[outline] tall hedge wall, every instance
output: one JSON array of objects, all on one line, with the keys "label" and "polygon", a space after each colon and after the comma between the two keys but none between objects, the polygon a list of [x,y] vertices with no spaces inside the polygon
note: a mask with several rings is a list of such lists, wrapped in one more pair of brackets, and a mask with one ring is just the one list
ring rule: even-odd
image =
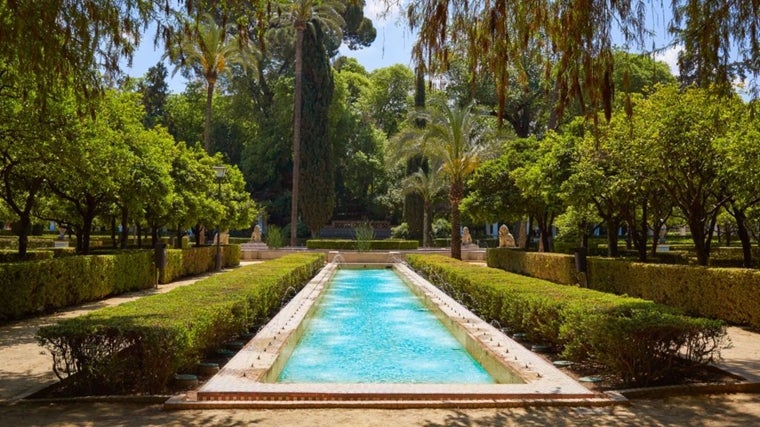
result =
[{"label": "tall hedge wall", "polygon": [[[760,329],[760,271],[744,269],[641,263],[609,258],[588,257],[587,287],[606,292],[643,298],[678,308],[689,314],[724,320],[734,324],[747,325]],[[572,255],[541,253],[528,253],[506,249],[488,249],[488,266],[522,274],[530,275],[563,284],[576,284],[574,259]]]},{"label": "tall hedge wall", "polygon": [[496,320],[503,326],[515,331],[525,332],[532,341],[551,345],[570,360],[592,362],[607,366],[623,383],[630,385],[645,385],[665,379],[676,373],[674,368],[682,356],[696,363],[706,363],[717,357],[725,337],[725,327],[718,321],[691,318],[681,315],[674,309],[636,298],[619,296],[573,286],[565,286],[496,269],[479,267],[438,255],[408,255],[406,260],[432,282],[474,311],[486,321]]},{"label": "tall hedge wall", "polygon": [[113,294],[154,287],[156,277],[152,251],[131,251],[124,253],[109,255],[76,256],[36,261],[0,264],[0,322],[51,311],[60,308],[100,299]]},{"label": "tall hedge wall", "polygon": [[219,347],[233,336],[270,317],[280,308],[283,297],[291,287],[298,290],[324,265],[324,255],[310,254],[294,254],[278,259],[248,266],[204,279],[192,285],[178,288],[165,294],[158,294],[112,307],[108,307],[78,318],[70,319],[39,329],[38,341],[52,352],[56,369],[62,377],[78,373],[74,380],[82,393],[163,393],[174,374],[184,369],[192,369],[204,353]]}]

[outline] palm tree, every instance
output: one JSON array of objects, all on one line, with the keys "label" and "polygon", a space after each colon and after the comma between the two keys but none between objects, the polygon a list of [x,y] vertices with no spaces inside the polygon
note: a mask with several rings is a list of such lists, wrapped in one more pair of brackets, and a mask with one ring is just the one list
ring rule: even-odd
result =
[{"label": "palm tree", "polygon": [[459,207],[464,195],[464,183],[466,178],[474,172],[487,147],[485,143],[488,133],[476,119],[473,102],[462,108],[452,107],[443,100],[437,100],[432,103],[434,108],[430,113],[422,113],[427,121],[426,129],[408,128],[390,141],[392,145],[389,150],[391,161],[405,160],[423,153],[433,164],[440,164],[439,171],[449,179],[449,199],[451,206],[451,257],[461,260],[461,236],[460,232],[461,218]]},{"label": "palm tree", "polygon": [[447,184],[444,180],[440,179],[440,175],[434,170],[428,170],[427,172],[420,168],[414,173],[405,178],[402,184],[405,194],[414,193],[419,195],[423,202],[423,247],[430,247],[430,209],[433,202],[440,193],[445,189]]},{"label": "palm tree", "polygon": [[289,12],[282,17],[291,23],[296,32],[294,100],[293,145],[293,175],[292,180],[290,246],[297,246],[297,238],[298,206],[300,165],[300,133],[302,108],[303,54],[303,32],[308,29],[314,31],[313,21],[318,20],[326,31],[341,33],[341,27],[344,22],[340,14],[343,9],[344,5],[332,0],[321,1],[317,0],[294,0],[290,5]]},{"label": "palm tree", "polygon": [[255,68],[255,51],[245,36],[238,32],[238,37],[233,36],[237,31],[234,25],[223,22],[220,26],[211,14],[203,14],[201,18],[197,19],[193,24],[187,23],[183,37],[178,44],[169,54],[172,59],[179,62],[173,73],[174,75],[180,67],[189,67],[205,79],[207,92],[205,111],[205,120],[203,140],[206,153],[211,154],[210,136],[213,94],[219,76],[229,72],[232,65],[237,64],[249,69]]}]

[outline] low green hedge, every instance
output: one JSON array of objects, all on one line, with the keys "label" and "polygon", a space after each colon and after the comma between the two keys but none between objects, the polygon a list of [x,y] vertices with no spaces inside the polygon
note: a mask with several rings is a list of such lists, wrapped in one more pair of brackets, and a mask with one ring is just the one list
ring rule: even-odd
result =
[{"label": "low green hedge", "polygon": [[[346,239],[311,239],[306,241],[306,247],[309,249],[347,250],[357,250],[357,241]],[[416,240],[387,239],[385,240],[373,240],[369,241],[369,250],[414,250],[418,248],[419,244]]]},{"label": "low green hedge", "polygon": [[16,262],[25,261],[37,261],[54,258],[54,252],[51,250],[36,250],[28,251],[25,258],[21,258],[18,254],[18,250],[0,250],[0,263]]},{"label": "low green hedge", "polygon": [[509,248],[493,248],[487,250],[487,266],[500,269],[515,273],[538,278],[561,284],[574,284],[579,283],[575,267],[574,257],[563,254],[530,252]]},{"label": "low green hedge", "polygon": [[235,335],[270,317],[280,308],[283,296],[293,288],[300,289],[324,264],[324,255],[312,254],[295,254],[278,259],[237,269],[233,271],[207,278],[192,285],[178,288],[165,294],[158,294],[112,307],[102,309],[81,317],[66,320],[40,329],[37,335],[39,342],[52,352],[56,371],[62,377],[78,373],[72,380],[81,393],[101,394],[108,393],[163,393],[173,375],[184,369],[193,369],[204,353],[217,348]]},{"label": "low green hedge", "polygon": [[589,287],[606,292],[636,296],[679,308],[689,314],[722,319],[734,324],[748,325],[760,329],[760,271],[743,269],[637,263],[610,259],[589,259]]},{"label": "low green hedge", "polygon": [[155,283],[156,273],[152,262],[153,258],[153,251],[131,251],[125,253],[110,255],[75,256],[29,262],[8,263],[0,264],[0,322],[52,311],[64,307],[101,299],[109,295],[153,287]]},{"label": "low green hedge", "polygon": [[570,286],[564,286],[491,268],[483,268],[438,255],[407,255],[407,261],[432,282],[472,309],[486,321],[495,320],[514,331],[524,331],[532,341],[551,345],[569,360],[597,363],[605,366],[626,385],[646,385],[665,379],[674,374],[674,367],[684,357],[692,363],[708,363],[718,356],[726,335],[724,324],[718,321],[685,317],[672,309],[649,301]]},{"label": "low green hedge", "polygon": [[[52,248],[54,245],[54,237],[28,237],[28,248],[33,249]],[[18,236],[4,236],[0,238],[0,249],[18,249]]]},{"label": "low green hedge", "polygon": [[[678,308],[691,315],[721,319],[731,323],[760,328],[760,271],[747,269],[707,267],[692,265],[655,264],[634,262],[626,260],[595,257],[589,257],[587,261],[588,269],[586,287],[600,291],[643,298]],[[506,249],[488,249],[488,266],[520,274],[530,275],[557,283],[571,285],[577,283],[573,256],[547,253],[529,253]]]},{"label": "low green hedge", "polygon": [[[167,249],[167,260],[165,268],[160,271],[159,278],[159,283],[169,283],[179,278],[201,274],[211,271],[215,268],[216,246],[204,246],[202,247],[193,247],[186,249]],[[222,265],[226,267],[239,266],[241,257],[241,250],[239,245],[222,245],[220,248],[222,252]]]}]

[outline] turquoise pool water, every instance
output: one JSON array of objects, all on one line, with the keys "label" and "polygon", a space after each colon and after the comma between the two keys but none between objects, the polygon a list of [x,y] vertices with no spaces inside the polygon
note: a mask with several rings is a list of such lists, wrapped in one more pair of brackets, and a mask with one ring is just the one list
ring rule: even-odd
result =
[{"label": "turquoise pool water", "polygon": [[280,374],[277,382],[294,383],[462,383],[488,384],[496,381],[476,362],[439,320],[421,302],[392,269],[342,269],[337,271],[296,347]]}]

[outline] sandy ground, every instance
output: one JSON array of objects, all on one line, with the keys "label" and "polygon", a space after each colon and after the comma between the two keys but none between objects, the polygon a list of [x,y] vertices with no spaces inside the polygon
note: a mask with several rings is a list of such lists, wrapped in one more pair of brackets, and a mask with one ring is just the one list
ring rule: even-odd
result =
[{"label": "sandy ground", "polygon": [[494,426],[729,426],[760,426],[760,395],[752,394],[728,395],[682,397],[653,400],[635,400],[631,405],[608,408],[524,408],[467,410],[361,410],[355,409],[285,410],[215,410],[165,411],[158,405],[114,404],[106,403],[32,404],[24,403],[0,408],[0,426],[108,426],[112,427],[153,426],[357,426]]}]

